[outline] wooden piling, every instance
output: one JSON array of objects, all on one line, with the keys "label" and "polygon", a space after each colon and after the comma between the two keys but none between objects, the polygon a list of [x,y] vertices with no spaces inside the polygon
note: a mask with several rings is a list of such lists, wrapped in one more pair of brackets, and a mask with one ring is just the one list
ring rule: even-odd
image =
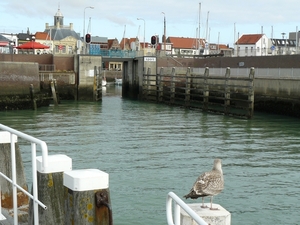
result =
[{"label": "wooden piling", "polygon": [[203,98],[203,109],[204,111],[208,111],[209,95],[209,86],[208,82],[209,72],[209,68],[207,67],[205,68],[204,79],[204,83]]},{"label": "wooden piling", "polygon": [[174,66],[172,69],[171,77],[171,81],[170,96],[170,103],[173,104],[175,103],[175,75],[176,71]]},{"label": "wooden piling", "polygon": [[248,94],[248,102],[249,100],[248,107],[248,113],[247,117],[250,118],[254,117],[253,116],[254,110],[254,79],[255,71],[254,67],[251,67],[249,75],[249,82],[248,86],[249,84],[248,91],[249,89]]},{"label": "wooden piling", "polygon": [[95,66],[94,69],[94,75],[93,92],[93,97],[94,101],[101,101],[102,99],[102,80],[103,78],[101,74],[101,67],[99,67]]},{"label": "wooden piling", "polygon": [[53,80],[52,79],[50,83],[52,95],[54,104],[56,106],[58,106],[58,101],[56,93],[55,85]]},{"label": "wooden piling", "polygon": [[162,102],[163,100],[163,84],[162,77],[164,73],[164,68],[161,68],[159,73],[158,76],[158,83],[157,81],[158,89],[158,102]]},{"label": "wooden piling", "polygon": [[190,94],[191,82],[191,78],[190,67],[187,68],[186,76],[186,80],[185,95],[185,107],[189,107],[190,105]]},{"label": "wooden piling", "polygon": [[230,74],[230,69],[231,68],[227,67],[225,75],[225,82],[224,86],[225,84],[224,93],[224,111],[225,115],[228,115],[230,110],[230,88],[229,84]]},{"label": "wooden piling", "polygon": [[[70,171],[72,168],[72,159],[65,155],[48,155],[48,162],[49,166],[47,168],[43,168],[42,163],[42,156],[37,157],[37,172],[38,194],[38,199],[42,202],[47,206],[46,211],[39,207],[39,220],[40,224],[47,225],[64,225],[65,223],[64,219],[65,215],[64,208],[64,193],[63,176],[65,171]],[[34,224],[34,216],[33,203],[31,199],[29,207],[29,224]]]},{"label": "wooden piling", "polygon": [[69,224],[102,225],[113,225],[112,216],[112,210],[109,192],[109,175],[102,171],[95,169],[86,169],[84,170],[76,170],[65,172],[64,177],[65,195],[64,199],[65,205],[65,224]]},{"label": "wooden piling", "polygon": [[30,97],[32,102],[32,106],[33,110],[36,110],[37,109],[36,98],[35,100],[34,89],[33,84],[30,84]]},{"label": "wooden piling", "polygon": [[[0,131],[0,171],[6,176],[10,179],[12,179],[12,163],[11,150],[12,152],[11,145],[11,137],[13,138],[13,142],[15,146],[15,158],[16,172],[17,170],[16,176],[17,184],[27,191],[28,187],[26,181],[25,175],[22,158],[19,146],[17,142],[17,136],[13,135],[6,131]],[[0,177],[1,194],[0,195],[2,208],[11,209],[13,208],[13,187],[11,183],[7,180],[1,176]],[[27,209],[29,200],[27,195],[21,191],[17,189],[17,207],[22,208],[26,210]],[[23,210],[19,210],[19,222],[24,222],[28,220],[28,216],[27,212],[23,212]]]}]

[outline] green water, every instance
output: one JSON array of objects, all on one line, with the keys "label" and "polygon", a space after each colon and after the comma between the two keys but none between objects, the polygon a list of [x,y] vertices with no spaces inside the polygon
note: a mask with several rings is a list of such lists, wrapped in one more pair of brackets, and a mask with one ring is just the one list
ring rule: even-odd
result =
[{"label": "green water", "polygon": [[[214,157],[222,158],[225,181],[225,190],[214,198],[214,202],[221,205],[231,212],[232,225],[300,224],[300,119],[256,113],[253,120],[245,120],[204,113],[200,111],[149,103],[127,100],[122,98],[120,87],[107,87],[101,103],[87,102],[64,102],[58,107],[51,106],[33,111],[20,111],[0,112],[0,123],[11,127],[43,140],[48,144],[50,154],[65,154],[73,158],[73,169],[81,169],[96,168],[109,173],[114,225],[130,225],[134,224],[153,225],[166,225],[165,201],[168,192],[172,191],[181,197],[188,192],[199,174],[211,169]],[[30,174],[30,150],[20,141],[22,152],[27,174]],[[201,200],[183,200],[190,204]]]}]

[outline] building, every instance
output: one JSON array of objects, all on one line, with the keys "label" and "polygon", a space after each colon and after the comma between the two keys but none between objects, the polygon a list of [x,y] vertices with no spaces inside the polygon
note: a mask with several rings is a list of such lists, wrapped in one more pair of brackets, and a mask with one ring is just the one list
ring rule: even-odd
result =
[{"label": "building", "polygon": [[[205,46],[205,40],[203,39],[192,38],[182,37],[168,37],[165,42],[169,44],[166,47],[167,54],[170,54],[174,56],[183,57],[192,57],[194,56],[203,54],[203,50]],[[169,50],[170,48],[171,46],[171,51]]]},{"label": "building", "polygon": [[58,10],[54,17],[54,24],[53,26],[49,26],[49,22],[45,24],[45,30],[44,32],[48,34],[49,40],[52,40],[53,44],[52,50],[54,55],[55,54],[74,54],[78,53],[83,52],[83,40],[78,33],[76,33],[73,29],[73,23],[70,23],[69,26],[64,25],[64,19],[63,15],[60,10],[59,8]]},{"label": "building", "polygon": [[44,32],[36,32],[35,35],[35,41],[47,46],[49,46],[49,49],[45,49],[41,50],[39,49],[35,50],[35,54],[52,54],[53,50],[53,43],[51,39],[51,37],[49,37],[48,33]]},{"label": "building", "polygon": [[273,55],[286,55],[295,54],[296,52],[296,40],[286,39],[270,39],[271,47],[270,46],[272,54]]},{"label": "building", "polygon": [[14,45],[12,41],[3,35],[0,34],[0,54],[7,54],[12,53],[12,51],[13,47],[12,47],[11,43]]},{"label": "building", "polygon": [[271,54],[268,38],[263,34],[244,34],[236,41],[234,49],[234,56],[267,56],[265,55]]}]

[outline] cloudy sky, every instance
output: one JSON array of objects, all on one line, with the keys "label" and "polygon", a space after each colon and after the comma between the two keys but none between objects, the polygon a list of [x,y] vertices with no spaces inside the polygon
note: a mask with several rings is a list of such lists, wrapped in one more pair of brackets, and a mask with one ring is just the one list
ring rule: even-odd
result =
[{"label": "cloudy sky", "polygon": [[[94,36],[108,37],[109,39],[116,38],[120,40],[124,37],[139,37],[143,42],[144,38],[144,22],[145,24],[145,34],[146,42],[150,42],[150,37],[155,34],[162,36],[164,32],[164,16],[166,19],[166,36],[189,37],[199,37],[199,26],[201,38],[206,38],[212,43],[219,43],[233,45],[234,40],[240,35],[245,34],[264,33],[270,38],[282,38],[282,33],[294,32],[300,28],[299,17],[299,0],[286,0],[282,1],[266,0],[253,0],[249,1],[239,0],[204,0],[200,1],[192,0],[186,0],[182,1],[178,0],[111,0],[107,1],[101,0],[26,0],[1,0],[0,5],[0,33],[15,33],[26,32],[28,27],[31,33],[39,31],[44,31],[46,22],[53,26],[54,20],[54,16],[59,7],[64,17],[64,25],[68,25],[72,23],[76,32],[83,34],[84,15],[85,13],[86,30],[88,29],[90,20],[90,33]],[[90,6],[95,9],[85,8]],[[136,20],[141,17],[144,20]]]}]

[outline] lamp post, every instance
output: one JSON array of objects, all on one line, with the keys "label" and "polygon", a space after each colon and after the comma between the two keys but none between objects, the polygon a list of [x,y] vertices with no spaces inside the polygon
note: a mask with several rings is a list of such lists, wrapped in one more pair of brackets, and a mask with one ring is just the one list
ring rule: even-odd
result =
[{"label": "lamp post", "polygon": [[84,9],[84,17],[83,32],[83,39],[84,45],[83,43],[84,49],[84,54],[85,52],[85,11],[87,8],[94,9],[94,7],[90,6],[86,7]]},{"label": "lamp post", "polygon": [[145,20],[142,18],[137,18],[137,20],[143,20],[144,24],[144,42],[143,47],[144,45],[143,49],[144,47],[143,53],[145,49]]},{"label": "lamp post", "polygon": [[164,36],[163,40],[164,44],[164,53],[166,56],[166,19],[165,14],[163,11],[162,13],[164,16]]}]

